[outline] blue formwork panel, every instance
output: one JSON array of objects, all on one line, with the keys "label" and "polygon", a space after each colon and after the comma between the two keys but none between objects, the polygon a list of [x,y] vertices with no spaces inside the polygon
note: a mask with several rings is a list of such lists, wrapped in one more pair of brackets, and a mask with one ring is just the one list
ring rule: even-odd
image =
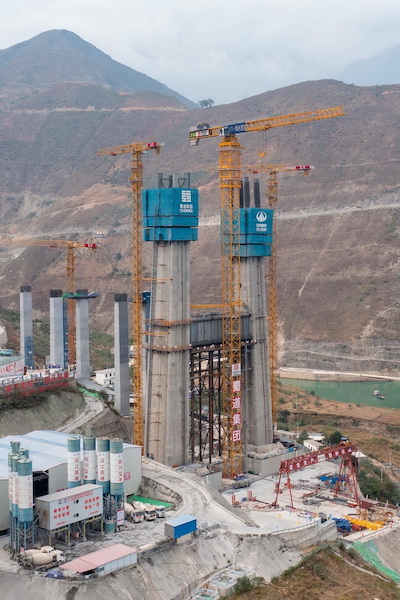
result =
[{"label": "blue formwork panel", "polygon": [[272,255],[272,246],[268,244],[249,244],[245,245],[240,245],[240,257],[267,257]]},{"label": "blue formwork panel", "polygon": [[143,241],[196,241],[198,238],[198,229],[195,227],[152,227],[152,228],[143,228]]},{"label": "blue formwork panel", "polygon": [[266,235],[267,234],[272,234],[273,228],[273,215],[274,211],[271,209],[256,208],[245,208],[241,209],[241,219],[240,223],[241,227],[241,233]]},{"label": "blue formwork panel", "polygon": [[[238,237],[238,242],[240,245],[255,244],[259,244],[263,245],[268,244],[272,244],[272,235],[266,234],[240,234]],[[229,245],[230,237],[227,235],[222,235],[222,243]],[[236,243],[236,238],[235,241]]]},{"label": "blue formwork panel", "polygon": [[269,244],[242,244],[231,253],[235,256],[245,257],[257,257],[272,256],[272,246]]},{"label": "blue formwork panel", "polygon": [[142,194],[143,222],[145,227],[173,227],[175,226],[194,227],[198,226],[198,189],[169,188],[144,190]]},{"label": "blue formwork panel", "polygon": [[260,244],[264,245],[266,244],[271,245],[272,243],[272,235],[270,234],[266,234],[248,233],[245,237],[245,244],[253,245],[254,244]]}]

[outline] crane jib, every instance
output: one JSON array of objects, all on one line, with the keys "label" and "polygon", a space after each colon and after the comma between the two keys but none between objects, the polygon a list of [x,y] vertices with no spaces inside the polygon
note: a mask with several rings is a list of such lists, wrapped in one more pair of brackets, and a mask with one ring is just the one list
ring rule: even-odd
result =
[{"label": "crane jib", "polygon": [[220,128],[219,135],[224,136],[230,135],[234,135],[238,133],[241,133],[246,131],[246,123],[244,122],[239,122],[241,123],[230,124]]}]

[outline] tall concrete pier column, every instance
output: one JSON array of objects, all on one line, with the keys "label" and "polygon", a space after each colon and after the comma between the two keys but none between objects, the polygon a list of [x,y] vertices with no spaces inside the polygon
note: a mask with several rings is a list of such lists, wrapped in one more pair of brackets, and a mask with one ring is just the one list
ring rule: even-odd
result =
[{"label": "tall concrete pier column", "polygon": [[247,425],[246,432],[246,449],[249,450],[253,447],[260,447],[273,442],[273,430],[270,385],[268,341],[267,310],[265,280],[265,259],[261,257],[250,257],[241,259],[241,279],[242,287],[241,292],[245,311],[250,313],[250,330],[252,338],[255,342],[250,348],[249,357],[246,400],[244,404],[244,419]]},{"label": "tall concrete pier column", "polygon": [[114,311],[114,355],[115,377],[114,389],[115,393],[115,407],[121,415],[130,415],[129,392],[130,385],[129,368],[129,355],[128,332],[128,311],[127,294],[115,294]]},{"label": "tall concrete pier column", "polygon": [[[255,449],[263,452],[262,447],[273,443],[273,428],[270,381],[268,341],[267,308],[265,281],[265,257],[271,256],[272,246],[273,214],[272,209],[262,209],[258,206],[250,208],[250,191],[247,179],[243,187],[244,207],[240,211],[240,222],[241,240],[240,245],[241,267],[241,295],[244,305],[244,310],[250,313],[250,332],[254,343],[250,349],[246,380],[247,386],[243,411],[244,420],[247,425],[245,443],[247,452]],[[259,186],[255,186],[255,203],[259,205]]]},{"label": "tall concrete pier column", "polygon": [[153,286],[151,299],[152,307],[152,315],[149,357],[150,369],[148,388],[145,449],[148,455],[169,466],[183,465],[189,461],[189,442],[190,332],[190,242],[179,242],[156,242],[157,274]]},{"label": "tall concrete pier column", "polygon": [[65,368],[64,325],[64,312],[62,290],[58,289],[50,290],[50,364],[55,365],[60,365],[61,368]]},{"label": "tall concrete pier column", "polygon": [[34,365],[33,356],[33,334],[32,311],[32,295],[31,286],[25,285],[27,286],[21,286],[20,291],[20,353],[24,360],[24,365],[32,369]]},{"label": "tall concrete pier column", "polygon": [[[147,455],[168,466],[179,466],[187,463],[189,459],[189,401],[190,379],[190,242],[198,239],[198,189],[172,187],[165,189],[146,190],[143,194],[143,210],[144,240],[153,242],[153,268],[149,324],[150,328],[147,344],[147,378],[145,412],[145,450]],[[186,173],[185,182],[189,179]]]},{"label": "tall concrete pier column", "polygon": [[86,378],[86,379],[90,378],[90,352],[89,339],[89,306],[88,289],[81,289],[76,292],[75,298],[76,306],[76,369],[75,376],[77,379]]}]

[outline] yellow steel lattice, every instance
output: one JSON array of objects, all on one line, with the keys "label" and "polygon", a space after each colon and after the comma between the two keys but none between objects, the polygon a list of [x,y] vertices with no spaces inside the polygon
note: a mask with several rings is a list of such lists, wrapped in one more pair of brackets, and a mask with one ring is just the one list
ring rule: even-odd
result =
[{"label": "yellow steel lattice", "polygon": [[133,413],[133,442],[144,449],[144,410],[143,387],[143,323],[141,289],[142,275],[142,205],[141,198],[143,183],[143,169],[142,154],[150,150],[155,150],[156,154],[160,152],[162,145],[156,142],[148,143],[135,143],[111,147],[99,150],[96,155],[109,155],[114,156],[127,153],[132,154],[130,179],[132,192],[132,321],[132,334],[134,350],[134,361],[132,377],[133,392],[135,399]]},{"label": "yellow steel lattice", "polygon": [[221,250],[222,260],[222,302],[224,307],[222,314],[222,359],[224,367],[222,381],[222,399],[224,426],[224,441],[223,445],[224,473],[225,477],[231,477],[242,471],[242,433],[241,378],[238,368],[234,372],[234,365],[241,365],[241,305],[240,282],[240,209],[239,192],[241,184],[240,151],[241,147],[235,136],[228,136],[219,144],[219,181],[220,189],[222,246]]}]

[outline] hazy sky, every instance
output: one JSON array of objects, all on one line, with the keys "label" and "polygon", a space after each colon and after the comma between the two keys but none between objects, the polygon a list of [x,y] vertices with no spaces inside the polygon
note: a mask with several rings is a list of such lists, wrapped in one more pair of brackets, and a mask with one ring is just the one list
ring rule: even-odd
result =
[{"label": "hazy sky", "polygon": [[269,90],[306,80],[337,77],[341,70],[354,60],[368,57],[400,43],[400,0],[392,0],[223,0],[96,0],[14,0],[2,1],[0,25],[0,48],[4,49],[50,29],[69,29],[118,61],[156,79],[194,101],[210,97],[218,104],[232,102]]}]

